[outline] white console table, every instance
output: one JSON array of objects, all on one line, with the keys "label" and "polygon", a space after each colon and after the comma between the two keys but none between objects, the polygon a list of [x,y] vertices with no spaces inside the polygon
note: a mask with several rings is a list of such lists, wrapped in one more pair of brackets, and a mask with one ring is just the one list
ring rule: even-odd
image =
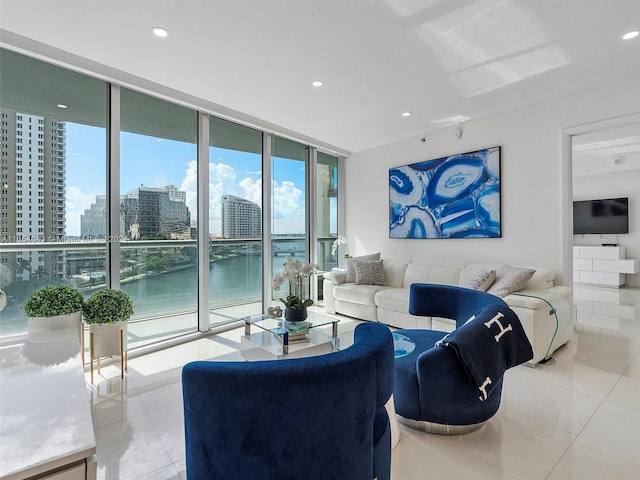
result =
[{"label": "white console table", "polygon": [[30,478],[64,480],[95,480],[97,472],[96,446],[88,393],[81,356],[77,328],[70,328],[29,335],[18,341],[3,345],[1,350],[0,375],[1,386],[0,393],[0,480],[13,480]]},{"label": "white console table", "polygon": [[618,288],[625,284],[625,274],[634,274],[640,272],[640,259],[627,259],[625,255],[625,246],[573,246],[573,279],[574,283],[601,285]]}]

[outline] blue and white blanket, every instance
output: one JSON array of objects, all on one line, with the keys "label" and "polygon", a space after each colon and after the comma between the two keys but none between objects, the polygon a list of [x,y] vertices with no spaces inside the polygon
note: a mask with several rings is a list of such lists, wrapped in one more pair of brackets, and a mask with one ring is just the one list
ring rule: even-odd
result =
[{"label": "blue and white blanket", "polygon": [[440,340],[436,345],[454,349],[474,385],[478,387],[479,401],[485,401],[499,382],[506,369],[516,366],[533,358],[533,353],[531,345],[516,314],[510,308],[499,305],[491,305],[485,307],[464,324]]}]

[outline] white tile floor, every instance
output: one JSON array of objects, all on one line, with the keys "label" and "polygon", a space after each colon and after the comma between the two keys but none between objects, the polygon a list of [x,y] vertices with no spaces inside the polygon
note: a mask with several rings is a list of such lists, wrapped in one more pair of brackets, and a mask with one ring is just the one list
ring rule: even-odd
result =
[{"label": "white tile floor", "polygon": [[[401,426],[401,440],[392,455],[392,479],[397,480],[426,479],[640,479],[640,289],[603,289],[582,287],[575,290],[579,313],[574,341],[554,354],[552,361],[535,369],[522,366],[509,370],[505,377],[502,403],[497,415],[480,430],[461,436],[442,436],[423,433]],[[91,394],[97,445],[98,479],[185,479],[184,442],[180,375],[182,364],[197,359],[240,360],[239,348],[242,329],[235,330],[129,360],[129,373],[123,382],[115,365],[104,367]],[[354,322],[341,321],[341,331],[353,328]]]}]

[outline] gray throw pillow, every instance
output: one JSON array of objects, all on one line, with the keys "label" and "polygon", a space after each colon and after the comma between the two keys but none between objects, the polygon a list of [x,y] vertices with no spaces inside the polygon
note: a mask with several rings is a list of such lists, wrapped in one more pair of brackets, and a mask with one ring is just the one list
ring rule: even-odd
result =
[{"label": "gray throw pillow", "polygon": [[503,265],[496,270],[496,279],[487,292],[500,297],[505,297],[510,294],[523,288],[535,273],[536,269],[523,268],[515,267],[507,265]]},{"label": "gray throw pillow", "polygon": [[374,261],[380,259],[380,253],[375,253],[373,254],[365,255],[357,257],[348,258],[346,262],[347,272],[345,280],[344,279],[345,283],[355,283],[356,279],[355,262],[360,261]]},{"label": "gray throw pillow", "polygon": [[376,261],[361,261],[355,262],[356,278],[355,284],[359,285],[378,285],[385,286],[386,282],[383,265],[383,260],[378,260]]},{"label": "gray throw pillow", "polygon": [[496,276],[496,270],[481,269],[472,276],[467,283],[466,287],[471,289],[478,290],[486,292],[495,280]]}]

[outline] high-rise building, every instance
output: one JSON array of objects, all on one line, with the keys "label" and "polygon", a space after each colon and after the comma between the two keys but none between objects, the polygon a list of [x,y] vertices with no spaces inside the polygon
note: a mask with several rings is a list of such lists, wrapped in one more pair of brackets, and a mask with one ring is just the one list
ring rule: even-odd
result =
[{"label": "high-rise building", "polygon": [[106,215],[107,207],[105,195],[97,195],[95,204],[91,204],[90,208],[85,210],[83,214],[80,217],[80,222],[81,228],[80,230],[82,239],[91,238],[104,238],[106,235]]},{"label": "high-rise building", "polygon": [[[1,178],[0,227],[3,242],[34,242],[59,241],[65,238],[65,143],[66,137],[65,122],[52,117],[34,115],[3,109],[0,113],[0,172]],[[0,263],[15,266],[14,279],[27,280],[34,276],[45,275],[51,278],[63,278],[65,274],[64,252],[23,251],[18,253],[0,253]]]},{"label": "high-rise building", "polygon": [[221,217],[222,237],[226,239],[237,238],[260,238],[262,234],[262,214],[261,207],[253,202],[233,195],[222,195]]},{"label": "high-rise building", "polygon": [[[190,219],[190,213],[186,203],[186,192],[178,190],[174,185],[159,188],[142,186],[133,191],[121,196],[120,209],[121,220],[120,224],[121,236],[134,240],[142,238],[153,238],[180,239],[191,238]],[[106,233],[106,199],[105,195],[98,195],[95,203],[88,208],[81,217],[81,237],[104,237]]]}]

